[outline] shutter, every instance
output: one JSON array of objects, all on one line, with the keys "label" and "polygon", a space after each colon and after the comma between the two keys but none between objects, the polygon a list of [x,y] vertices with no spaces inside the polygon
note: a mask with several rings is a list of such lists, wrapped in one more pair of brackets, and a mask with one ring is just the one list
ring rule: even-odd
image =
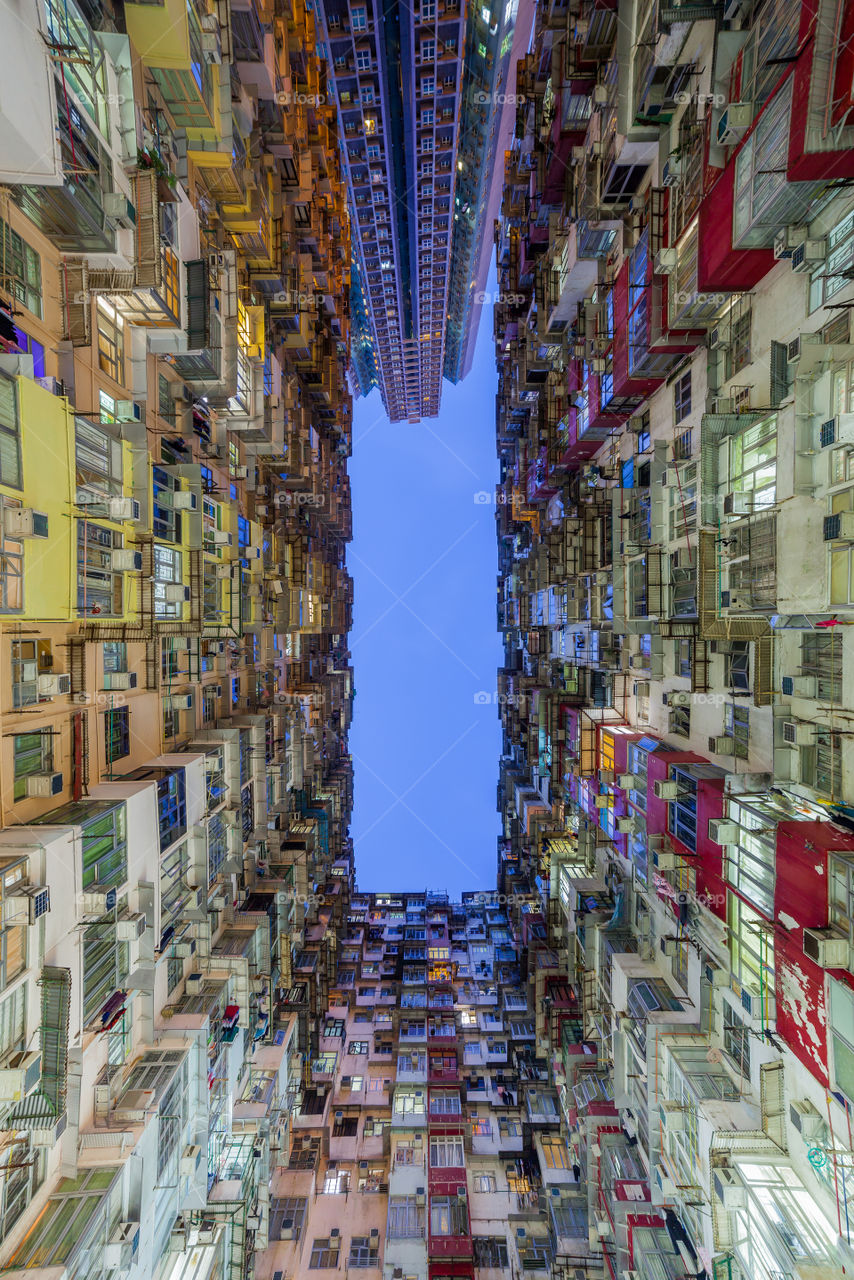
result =
[{"label": "shutter", "polygon": [[783,1150],[787,1150],[785,1115],[784,1066],[782,1061],[761,1064],[760,1070],[760,1104],[762,1127],[767,1136]]},{"label": "shutter", "polygon": [[187,295],[187,321],[186,330],[189,350],[194,351],[204,350],[209,345],[209,285],[208,264],[206,260],[200,259],[186,263]]},{"label": "shutter", "polygon": [[137,173],[135,186],[137,219],[136,226],[136,283],[138,287],[160,288],[162,272],[160,241],[159,201],[157,191],[157,174],[152,170]]},{"label": "shutter", "polygon": [[73,346],[89,346],[91,341],[91,299],[88,288],[88,269],[85,260],[64,259],[61,266],[60,273],[63,326],[63,339],[71,341]]},{"label": "shutter", "polygon": [[770,404],[776,408],[786,397],[789,389],[787,349],[787,344],[772,340],[770,352]]}]

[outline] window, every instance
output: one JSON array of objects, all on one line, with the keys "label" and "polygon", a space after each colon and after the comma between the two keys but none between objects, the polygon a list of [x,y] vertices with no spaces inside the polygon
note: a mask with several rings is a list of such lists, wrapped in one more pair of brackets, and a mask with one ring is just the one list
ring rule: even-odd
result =
[{"label": "window", "polygon": [[448,1196],[432,1196],[430,1207],[430,1236],[459,1236],[468,1234],[468,1222],[467,1207],[465,1201],[457,1198]]},{"label": "window", "polygon": [[747,759],[749,755],[749,712],[748,707],[740,703],[726,703],[724,709],[724,734],[733,740],[733,755],[740,759]]},{"label": "window", "polygon": [[17,709],[37,704],[39,700],[38,689],[38,676],[43,672],[49,672],[52,667],[51,645],[49,641],[13,641],[11,643],[11,668],[13,707]]},{"label": "window", "polygon": [[339,1169],[331,1164],[325,1172],[323,1188],[323,1194],[346,1194],[349,1190],[350,1178],[350,1174],[348,1170]]},{"label": "window", "polygon": [[424,1234],[425,1220],[425,1207],[417,1205],[415,1196],[392,1196],[389,1201],[387,1224],[387,1234],[389,1239],[422,1238]]},{"label": "window", "polygon": [[130,710],[127,706],[109,710],[105,712],[104,725],[104,733],[106,762],[109,766],[115,761],[129,755],[129,718]]},{"label": "window", "polygon": [[[372,57],[370,49],[364,48],[356,48],[356,66],[359,71],[367,71],[371,68],[372,62]],[[378,152],[380,148],[373,148]]]},{"label": "window", "polygon": [[570,1168],[569,1155],[565,1143],[558,1138],[544,1137],[542,1143],[542,1148],[545,1165],[549,1169],[564,1170]]},{"label": "window", "polygon": [[723,1047],[743,1076],[750,1079],[750,1030],[726,1001],[724,1004]]},{"label": "window", "polygon": [[495,1175],[491,1173],[474,1173],[472,1176],[472,1188],[474,1192],[482,1192],[489,1193],[495,1191],[497,1185]]},{"label": "window", "polygon": [[53,735],[49,729],[36,732],[14,735],[14,790],[13,797],[16,802],[27,797],[27,780],[29,776],[50,771],[53,766]]},{"label": "window", "polygon": [[15,382],[4,374],[0,374],[0,484],[20,489],[22,481],[21,477],[19,431],[18,402]]},{"label": "window", "polygon": [[775,215],[780,203],[779,197],[786,187],[786,166],[792,98],[792,85],[790,81],[781,87],[760,117],[736,156],[732,240],[733,246],[742,249],[767,246],[767,227],[786,221],[785,211]]},{"label": "window", "polygon": [[353,31],[361,31],[366,29],[367,25],[367,12],[365,6],[354,6],[351,11],[351,23]]},{"label": "window", "polygon": [[5,1063],[10,1056],[23,1050],[26,1043],[26,984],[21,984],[0,1003],[0,1063]]},{"label": "window", "polygon": [[378,1266],[379,1248],[377,1234],[370,1237],[351,1237],[348,1265],[355,1268],[369,1268]]},{"label": "window", "polygon": [[677,706],[670,709],[668,717],[668,728],[670,733],[682,737],[690,737],[690,706]]},{"label": "window", "polygon": [[351,1055],[364,1055],[368,1053],[369,1049],[369,1041],[350,1041],[347,1048],[347,1053]]},{"label": "window", "polygon": [[[430,1164],[432,1168],[455,1167],[463,1167],[464,1163],[463,1142],[461,1137],[451,1137],[447,1138],[430,1138]],[[431,1103],[431,1112],[433,1108]]]},{"label": "window", "polygon": [[4,220],[0,219],[0,260],[4,285],[14,298],[40,319],[42,313],[42,289],[40,257]]},{"label": "window", "polygon": [[337,1268],[339,1253],[339,1238],[317,1238],[313,1240],[309,1263],[309,1269],[328,1269]]},{"label": "window", "polygon": [[753,511],[773,506],[776,499],[776,418],[773,416],[760,422],[753,424],[737,434],[728,438],[728,455],[726,467],[726,478],[720,490],[753,494]]},{"label": "window", "polygon": [[668,831],[689,849],[694,851],[696,847],[697,780],[690,774],[679,768],[671,768],[669,780],[676,781],[679,787],[679,794],[676,800],[670,802],[668,808]]},{"label": "window", "polygon": [[[0,925],[0,989],[5,989],[25,970],[27,963],[27,926],[20,924]],[[5,871],[3,877],[3,894],[5,898],[22,878],[25,863],[18,863]]]},{"label": "window", "polygon": [[399,1115],[408,1114],[418,1114],[423,1115],[426,1111],[424,1091],[404,1088],[396,1088],[394,1096],[394,1112]]},{"label": "window", "polygon": [[727,908],[730,957],[732,973],[742,987],[758,996],[760,989],[774,994],[774,946],[773,933],[763,927],[764,923],[762,916],[734,894],[729,891]]},{"label": "window", "polygon": [[105,674],[123,673],[128,671],[128,660],[127,643],[115,641],[107,641],[102,644],[102,652],[103,670]]},{"label": "window", "polygon": [[[809,310],[813,311],[850,284],[850,272],[854,263],[854,211],[847,214],[829,233],[827,238],[828,254],[826,261],[820,264],[811,279]],[[846,408],[834,408],[834,412],[844,412]],[[854,403],[850,404],[848,411],[854,410]]]},{"label": "window", "polygon": [[287,1239],[300,1240],[305,1222],[307,1203],[307,1199],[302,1197],[287,1197],[279,1198],[273,1197],[270,1206],[270,1240]]},{"label": "window", "polygon": [[102,372],[118,383],[123,383],[124,337],[124,319],[105,298],[97,296],[96,312],[98,361]]},{"label": "window", "polygon": [[91,1022],[114,993],[121,988],[129,973],[129,947],[127,943],[116,943],[113,922],[114,913],[110,912],[83,932],[83,1024]]},{"label": "window", "polygon": [[691,370],[689,369],[678,378],[674,385],[674,423],[678,424],[691,413]]},{"label": "window", "polygon": [[167,588],[180,584],[182,577],[182,554],[180,550],[167,547],[154,543],[154,608],[156,618],[176,618],[182,615],[182,603],[169,598],[173,593]]},{"label": "window", "polygon": [[750,646],[748,641],[731,641],[729,647],[729,651],[724,654],[725,676],[725,683],[728,689],[747,691],[750,687]]},{"label": "window", "polygon": [[725,363],[724,380],[731,378],[750,363],[751,312],[747,311],[733,320],[731,330],[730,343],[725,349]]},{"label": "window", "polygon": [[435,57],[435,40],[431,39],[421,40],[420,48],[421,58],[422,62],[432,61]]},{"label": "window", "polygon": [[508,1253],[505,1241],[501,1238],[483,1237],[474,1237],[474,1262],[476,1268],[498,1269],[504,1271],[509,1271]]},{"label": "window", "polygon": [[841,639],[834,629],[824,633],[806,632],[802,639],[800,672],[804,675],[814,676],[816,680],[816,692],[819,700],[840,703],[842,696],[843,652]]},{"label": "window", "polygon": [[112,565],[112,552],[121,545],[121,535],[109,529],[86,520],[77,520],[77,612],[80,617],[99,616],[121,616],[123,605],[123,577],[121,571],[114,571]]}]

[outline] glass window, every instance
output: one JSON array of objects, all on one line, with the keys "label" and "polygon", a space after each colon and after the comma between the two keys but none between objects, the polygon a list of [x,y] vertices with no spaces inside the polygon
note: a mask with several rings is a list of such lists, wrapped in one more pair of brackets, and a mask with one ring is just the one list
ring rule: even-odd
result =
[{"label": "glass window", "polygon": [[17,301],[38,317],[42,317],[42,288],[40,256],[4,220],[0,219],[0,273],[5,287]]},{"label": "glass window", "polygon": [[466,1202],[455,1197],[445,1196],[432,1196],[430,1204],[430,1235],[435,1236],[459,1236],[468,1234],[468,1218]]},{"label": "glass window", "polygon": [[96,616],[116,617],[123,613],[123,573],[113,569],[113,551],[120,548],[122,539],[120,534],[106,527],[95,524],[88,520],[77,519],[77,614],[82,617]]},{"label": "glass window", "polygon": [[7,487],[21,488],[20,435],[17,392],[14,380],[0,373],[0,483]]},{"label": "glass window", "polygon": [[[424,1234],[425,1222],[425,1207],[417,1205],[415,1196],[392,1196],[389,1201],[387,1225],[387,1234],[389,1239],[422,1238]],[[398,1148],[397,1154],[401,1155],[401,1148]],[[406,1148],[410,1153],[413,1148]],[[397,1163],[406,1163],[404,1160]]]},{"label": "glass window", "polygon": [[96,307],[97,343],[99,369],[119,384],[123,382],[124,354],[124,321],[122,315],[104,298],[98,295]]},{"label": "glass window", "polygon": [[678,378],[674,385],[674,423],[678,424],[691,413],[691,370],[689,369]]},{"label": "glass window", "polygon": [[31,775],[49,772],[53,766],[53,734],[49,729],[35,732],[15,735],[13,740],[14,748],[14,801],[25,799],[27,793],[27,780]]},{"label": "glass window", "polygon": [[112,708],[105,713],[104,730],[106,761],[108,765],[129,755],[129,721],[130,709],[126,707]]}]

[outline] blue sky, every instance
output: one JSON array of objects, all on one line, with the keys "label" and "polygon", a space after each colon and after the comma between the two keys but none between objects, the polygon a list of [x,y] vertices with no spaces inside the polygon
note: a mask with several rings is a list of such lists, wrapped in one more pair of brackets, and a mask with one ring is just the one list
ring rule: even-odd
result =
[{"label": "blue sky", "polygon": [[[494,887],[498,817],[495,809],[500,739],[495,691],[502,650],[496,628],[496,556],[494,490],[497,474],[494,429],[495,374],[491,307],[483,307],[472,372],[458,387],[444,382],[440,416],[417,425],[388,423],[377,391],[355,403],[351,463],[354,534],[347,556],[354,583],[354,622],[350,642],[355,672],[354,718],[349,740],[356,773],[353,824],[359,890],[408,889],[486,890]],[[488,502],[474,500],[477,494],[489,494]]]}]

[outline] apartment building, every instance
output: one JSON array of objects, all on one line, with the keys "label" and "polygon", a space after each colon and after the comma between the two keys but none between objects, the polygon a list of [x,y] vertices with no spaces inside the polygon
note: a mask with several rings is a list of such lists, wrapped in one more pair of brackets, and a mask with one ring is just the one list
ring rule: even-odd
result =
[{"label": "apartment building", "polygon": [[[548,1036],[565,1134],[586,1185],[591,1248],[613,1280],[754,1280],[847,1274],[854,1264],[850,1229],[851,975],[852,756],[848,737],[850,443],[852,199],[845,66],[853,12],[817,4],[656,5],[615,3],[541,6],[531,48],[515,69],[519,103],[496,236],[501,301],[496,310],[498,614],[507,656],[497,684],[504,740],[499,787],[498,889],[539,898],[539,924],[562,983],[536,1006],[538,1033]],[[516,930],[533,922],[510,909]]]},{"label": "apartment building", "polygon": [[291,1108],[318,1042],[325,978],[298,979],[306,936],[327,957],[346,918],[351,870],[352,769],[346,745],[353,693],[347,643],[353,594],[344,552],[350,536],[348,344],[349,224],[340,175],[336,116],[326,100],[312,13],[301,4],[116,4],[47,0],[3,25],[0,220],[0,642],[2,941],[0,952],[0,1271],[54,1277],[248,1277],[268,1235],[270,1170],[290,1140]]},{"label": "apartment building", "polygon": [[352,385],[358,395],[378,386],[389,420],[415,422],[438,415],[443,376],[457,382],[470,368],[490,256],[491,232],[501,180],[501,157],[512,127],[513,113],[505,87],[513,48],[518,53],[530,23],[531,5],[480,5],[467,16],[457,0],[423,0],[417,5],[348,4],[340,0],[324,0],[322,53],[327,60],[330,95],[338,110],[353,232]]},{"label": "apartment building", "polygon": [[[310,1078],[294,1116],[289,1149],[271,1175],[269,1248],[256,1261],[258,1278],[344,1271],[395,1277],[455,1276],[492,1278],[545,1269],[568,1280],[603,1276],[602,1263],[590,1250],[587,1232],[587,1200],[560,1129],[561,1113],[548,1058],[540,1054],[532,1010],[535,988],[542,985],[533,970],[546,953],[530,934],[528,947],[512,926],[498,894],[465,894],[457,904],[441,893],[354,894],[337,945],[337,966]],[[524,904],[538,910],[536,893]]]}]

